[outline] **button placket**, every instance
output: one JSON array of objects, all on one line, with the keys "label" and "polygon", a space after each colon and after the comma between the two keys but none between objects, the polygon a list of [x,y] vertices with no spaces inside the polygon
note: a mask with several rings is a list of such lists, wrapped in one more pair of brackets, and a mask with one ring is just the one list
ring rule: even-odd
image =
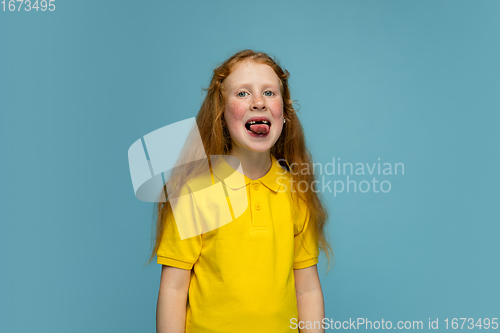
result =
[{"label": "button placket", "polygon": [[[257,181],[253,183],[252,182],[251,187],[255,193],[253,193],[253,204],[254,214],[252,214],[252,226],[257,228],[261,228],[266,227],[265,222],[262,215],[260,214],[262,211],[262,205],[260,202],[259,194],[258,193],[259,191],[260,185],[258,181]],[[261,196],[263,194],[261,193],[260,193]]]},{"label": "button placket", "polygon": [[[259,187],[259,183],[258,182],[254,182],[256,183],[253,183],[252,188],[253,186],[254,191],[258,191]],[[255,210],[260,211],[261,209],[261,204],[260,206],[259,202],[256,202],[254,205]]]}]

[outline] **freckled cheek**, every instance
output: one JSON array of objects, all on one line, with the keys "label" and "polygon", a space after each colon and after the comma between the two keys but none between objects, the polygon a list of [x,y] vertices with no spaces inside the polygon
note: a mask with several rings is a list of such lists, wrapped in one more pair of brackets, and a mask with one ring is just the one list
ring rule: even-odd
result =
[{"label": "freckled cheek", "polygon": [[234,102],[228,102],[225,109],[225,117],[230,126],[233,125],[240,125],[242,121],[246,111],[247,107],[242,103],[237,101],[232,101]]},{"label": "freckled cheek", "polygon": [[281,114],[283,110],[283,104],[281,100],[274,100],[270,102],[270,107],[274,116],[281,116]]}]

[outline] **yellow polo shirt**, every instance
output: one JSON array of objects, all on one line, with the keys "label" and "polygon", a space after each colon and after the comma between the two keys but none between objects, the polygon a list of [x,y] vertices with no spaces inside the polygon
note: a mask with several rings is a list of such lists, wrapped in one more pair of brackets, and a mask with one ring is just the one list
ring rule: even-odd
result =
[{"label": "yellow polo shirt", "polygon": [[[271,155],[272,167],[265,176],[256,180],[243,176],[244,182],[234,182],[232,177],[226,177],[228,168],[233,172],[237,172],[222,159],[212,167],[211,184],[222,182],[226,189],[228,204],[231,208],[232,191],[246,191],[247,209],[232,221],[215,229],[189,238],[181,239],[174,216],[169,214],[158,252],[156,263],[191,270],[186,319],[186,333],[243,333],[270,332],[274,333],[298,331],[290,328],[290,319],[298,317],[293,269],[301,269],[317,264],[319,252],[318,243],[313,228],[308,228],[309,215],[305,202],[296,194],[291,191],[291,174],[281,167],[275,157]],[[210,213],[210,207],[200,207],[198,200],[193,200],[193,210],[200,214]],[[190,192],[199,184],[207,181],[195,177],[187,182],[187,187]]]}]

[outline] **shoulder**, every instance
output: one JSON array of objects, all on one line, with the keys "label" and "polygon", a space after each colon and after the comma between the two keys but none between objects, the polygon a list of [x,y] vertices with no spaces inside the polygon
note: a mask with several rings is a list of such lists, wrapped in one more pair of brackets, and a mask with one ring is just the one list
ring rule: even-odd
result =
[{"label": "shoulder", "polygon": [[205,171],[207,172],[203,172],[196,175],[192,176],[187,180],[186,185],[189,189],[193,192],[199,191],[211,186],[212,184],[212,178],[211,174],[209,170]]}]

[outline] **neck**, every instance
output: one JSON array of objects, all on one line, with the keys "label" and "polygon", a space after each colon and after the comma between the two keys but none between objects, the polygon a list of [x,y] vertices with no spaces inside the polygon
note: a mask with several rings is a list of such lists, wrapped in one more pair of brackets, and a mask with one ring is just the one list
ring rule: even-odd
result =
[{"label": "neck", "polygon": [[233,149],[228,154],[239,159],[241,163],[244,175],[253,180],[258,179],[266,175],[271,168],[272,164],[270,152],[269,150],[264,152],[255,152],[244,149],[242,149],[233,146]]}]

